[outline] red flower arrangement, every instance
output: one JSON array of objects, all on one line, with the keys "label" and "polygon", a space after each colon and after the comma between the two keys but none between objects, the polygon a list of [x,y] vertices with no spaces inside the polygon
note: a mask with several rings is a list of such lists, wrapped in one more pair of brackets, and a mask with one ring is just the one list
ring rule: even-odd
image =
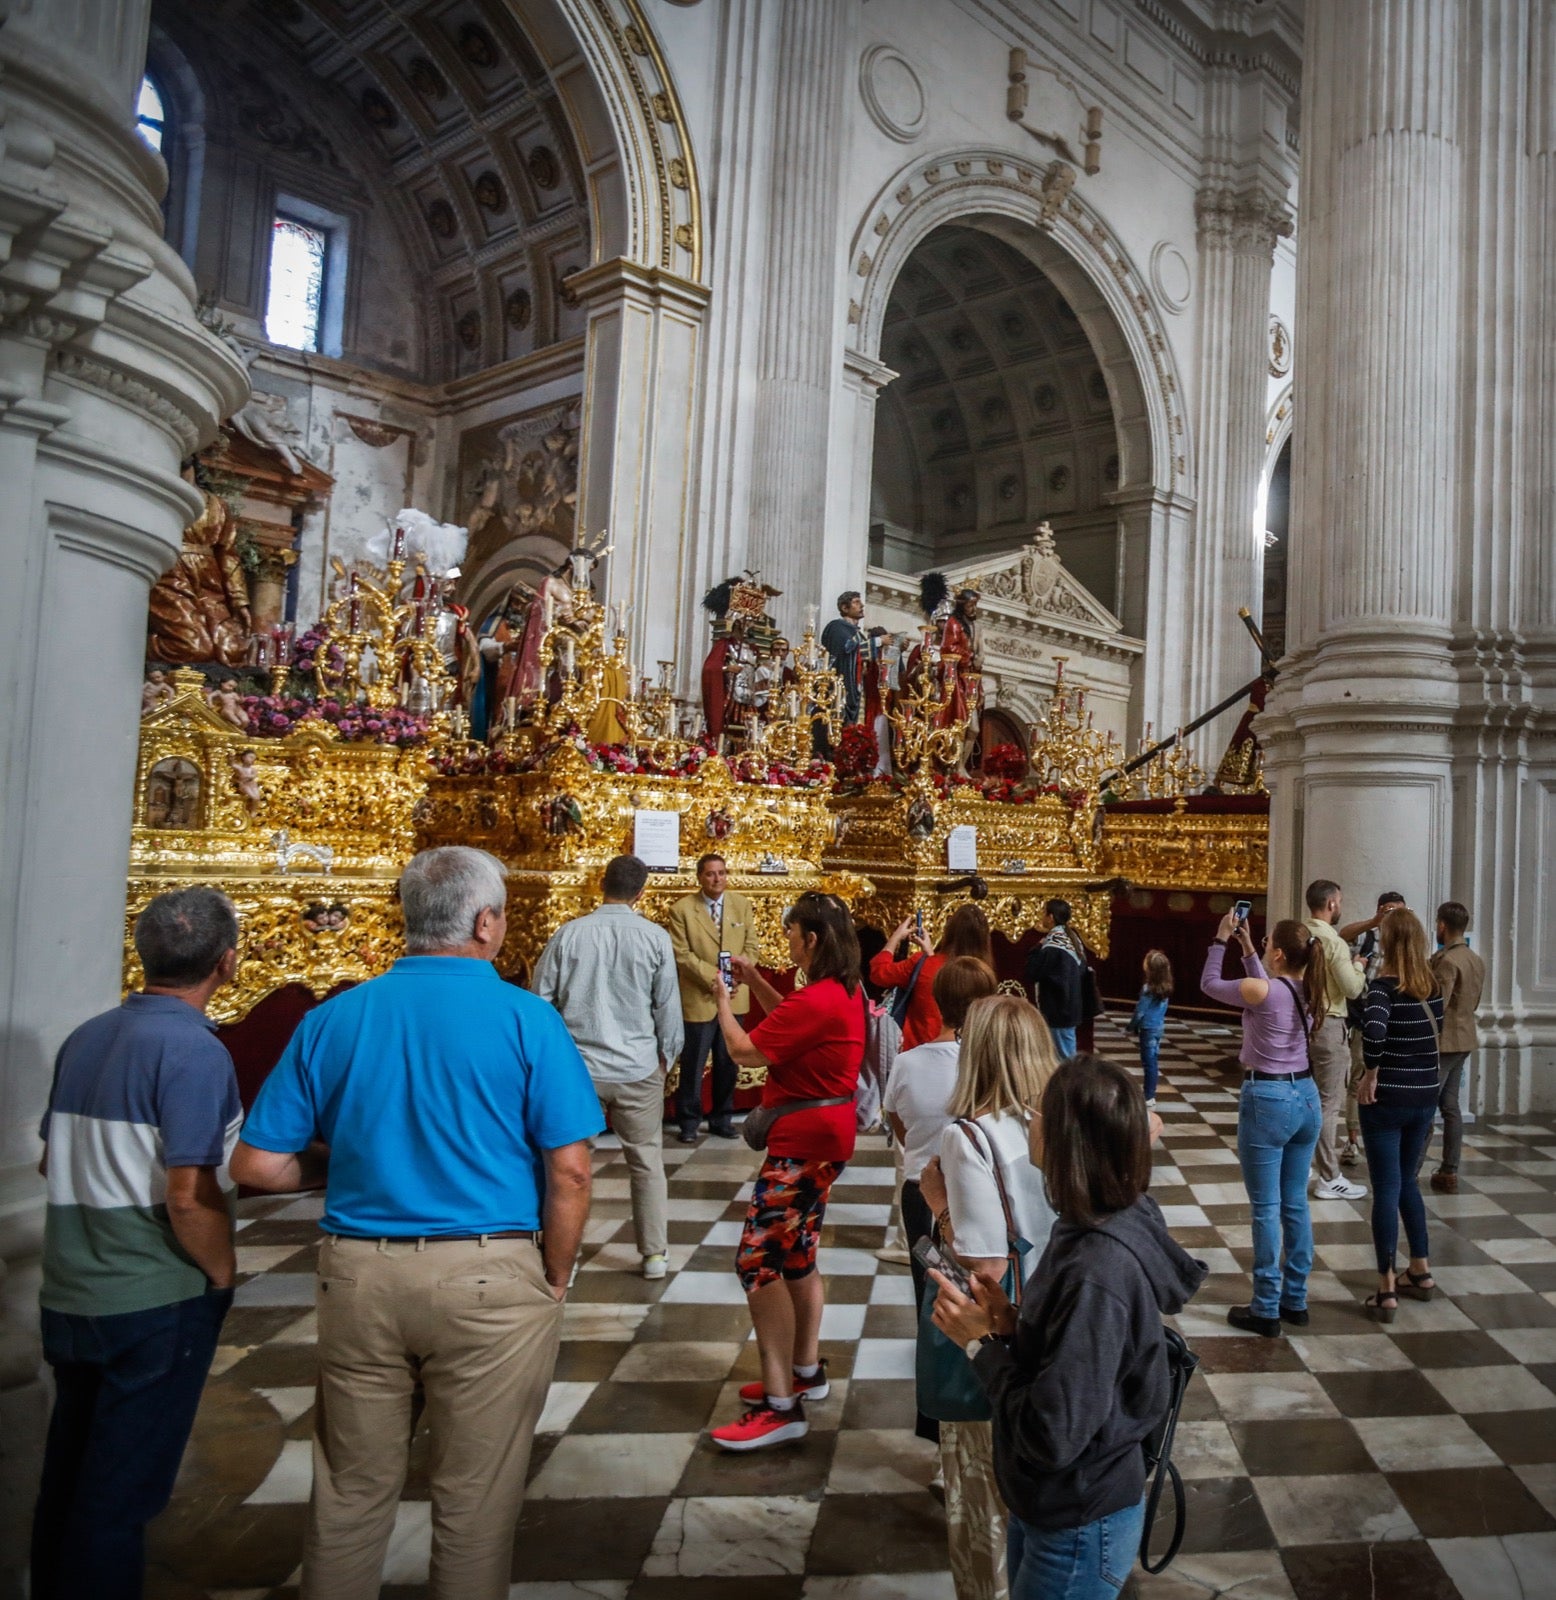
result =
[{"label": "red flower arrangement", "polygon": [[991,747],[983,756],[982,769],[985,777],[991,779],[1017,781],[1025,776],[1028,768],[1028,758],[1018,745],[1011,743],[1002,743]]},{"label": "red flower arrangement", "polygon": [[848,724],[843,728],[837,751],[836,769],[840,778],[867,778],[873,771],[879,758],[874,732],[859,724]]}]

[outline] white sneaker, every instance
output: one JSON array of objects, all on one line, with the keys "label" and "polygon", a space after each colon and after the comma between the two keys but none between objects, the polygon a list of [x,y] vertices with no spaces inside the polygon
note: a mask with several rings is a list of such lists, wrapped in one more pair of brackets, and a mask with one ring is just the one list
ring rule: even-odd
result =
[{"label": "white sneaker", "polygon": [[1156,1108],[1156,1101],[1154,1097],[1152,1098],[1147,1098],[1145,1104],[1148,1111],[1154,1111]]},{"label": "white sneaker", "polygon": [[1318,1183],[1312,1191],[1312,1198],[1316,1200],[1353,1200],[1364,1198],[1368,1192],[1365,1186],[1353,1183],[1343,1177],[1338,1176],[1334,1179]]},{"label": "white sneaker", "polygon": [[647,1280],[663,1280],[667,1275],[667,1257],[662,1253],[644,1257],[642,1263],[642,1277]]},{"label": "white sneaker", "polygon": [[891,1244],[874,1251],[876,1258],[883,1263],[903,1265],[911,1265],[912,1258],[910,1252],[902,1246]]}]

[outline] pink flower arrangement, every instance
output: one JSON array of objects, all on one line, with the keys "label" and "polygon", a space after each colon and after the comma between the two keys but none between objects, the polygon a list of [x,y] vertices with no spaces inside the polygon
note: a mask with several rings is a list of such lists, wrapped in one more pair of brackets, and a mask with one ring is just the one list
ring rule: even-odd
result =
[{"label": "pink flower arrangement", "polygon": [[259,737],[283,737],[309,722],[327,722],[335,728],[342,741],[373,743],[409,748],[425,743],[429,727],[426,719],[397,707],[376,708],[361,702],[334,699],[310,700],[294,696],[261,695],[243,697],[242,703],[249,717],[250,732]]}]

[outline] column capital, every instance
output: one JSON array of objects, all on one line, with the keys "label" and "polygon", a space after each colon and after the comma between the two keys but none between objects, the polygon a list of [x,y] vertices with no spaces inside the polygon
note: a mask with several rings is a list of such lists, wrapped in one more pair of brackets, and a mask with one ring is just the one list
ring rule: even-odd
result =
[{"label": "column capital", "polygon": [[1292,234],[1294,218],[1283,201],[1258,183],[1241,185],[1214,183],[1202,188],[1196,196],[1195,209],[1199,240],[1202,248],[1215,248],[1239,254],[1261,255],[1267,260],[1272,259],[1276,241]]},{"label": "column capital", "polygon": [[843,355],[844,374],[849,383],[861,393],[868,393],[872,398],[901,374],[874,358],[851,348],[845,348]]}]

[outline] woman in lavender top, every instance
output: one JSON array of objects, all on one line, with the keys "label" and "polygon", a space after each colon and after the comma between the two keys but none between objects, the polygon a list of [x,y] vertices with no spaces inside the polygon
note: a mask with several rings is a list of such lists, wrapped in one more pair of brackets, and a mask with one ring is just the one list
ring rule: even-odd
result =
[{"label": "woman in lavender top", "polygon": [[[1308,1038],[1327,1013],[1326,966],[1310,932],[1296,920],[1282,920],[1266,935],[1262,963],[1246,927],[1229,913],[1222,921],[1208,953],[1200,987],[1206,995],[1243,1011],[1243,1040],[1240,1058],[1244,1071],[1239,1107],[1238,1152],[1252,1211],[1254,1289],[1250,1305],[1230,1307],[1227,1317],[1232,1326],[1268,1337],[1280,1335],[1282,1322],[1307,1325],[1306,1286],[1313,1259],[1313,1240],[1306,1184],[1321,1125],[1320,1102],[1308,1061]],[[1234,981],[1221,977],[1226,945],[1234,936],[1243,951],[1244,978]]]}]

